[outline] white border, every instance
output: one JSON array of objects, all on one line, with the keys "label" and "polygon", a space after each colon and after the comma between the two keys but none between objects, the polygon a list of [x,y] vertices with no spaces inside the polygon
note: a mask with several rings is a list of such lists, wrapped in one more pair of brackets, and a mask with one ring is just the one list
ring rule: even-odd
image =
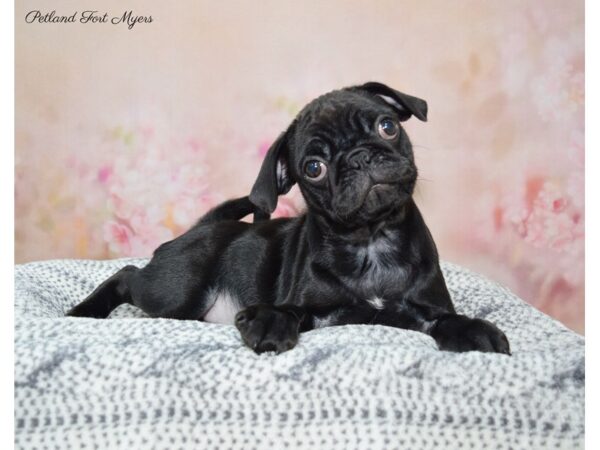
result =
[{"label": "white border", "polygon": [[[2,412],[0,439],[0,448],[12,448],[14,444],[14,318],[12,311],[14,292],[14,121],[14,16],[14,3],[10,1],[3,4],[0,25],[0,56],[5,63],[0,75],[0,138],[2,143],[0,154],[0,206],[3,216],[0,222],[0,277],[5,308],[5,314],[0,315],[2,321],[0,325],[2,365],[0,397]],[[596,429],[598,389],[598,348],[598,330],[595,323],[599,316],[598,312],[600,299],[598,261],[600,223],[599,216],[598,200],[593,193],[600,192],[598,178],[600,142],[599,136],[600,100],[598,84],[600,80],[599,59],[599,46],[595,45],[599,41],[598,19],[600,8],[599,1],[587,0],[586,5],[586,29],[585,33],[586,47],[586,125],[586,279],[586,448],[599,448],[598,433]],[[7,311],[7,304],[11,305],[11,313]]]},{"label": "white border", "polygon": [[0,398],[2,415],[1,419],[0,448],[13,448],[14,444],[14,317],[13,310],[14,288],[14,153],[14,5],[13,1],[4,3],[0,15],[0,60],[4,62],[0,75],[0,143],[0,211],[3,215],[0,219],[0,282],[4,311],[0,316],[1,320],[0,327],[1,338],[0,340],[2,361]]}]

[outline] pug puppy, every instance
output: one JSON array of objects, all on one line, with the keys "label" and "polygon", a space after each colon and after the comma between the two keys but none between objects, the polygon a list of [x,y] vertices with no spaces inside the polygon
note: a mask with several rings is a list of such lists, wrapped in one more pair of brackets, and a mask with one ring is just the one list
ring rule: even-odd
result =
[{"label": "pug puppy", "polygon": [[[301,332],[320,327],[350,324],[377,324],[419,331],[432,336],[441,350],[510,353],[506,335],[491,322],[456,313],[442,274],[435,243],[412,197],[417,177],[411,142],[401,124],[412,116],[426,122],[428,109],[426,101],[400,92],[380,83],[372,82],[327,93],[307,104],[269,149],[249,197],[232,200],[211,210],[185,234],[159,247],[146,267],[127,266],[105,281],[81,303],[69,311],[68,315],[103,318],[119,305],[127,302],[140,308],[150,316],[235,324],[244,343],[256,352],[284,352],[296,346]],[[297,183],[306,203],[306,212],[298,217],[268,220],[280,197]],[[254,224],[238,221],[252,212],[256,215]]]}]

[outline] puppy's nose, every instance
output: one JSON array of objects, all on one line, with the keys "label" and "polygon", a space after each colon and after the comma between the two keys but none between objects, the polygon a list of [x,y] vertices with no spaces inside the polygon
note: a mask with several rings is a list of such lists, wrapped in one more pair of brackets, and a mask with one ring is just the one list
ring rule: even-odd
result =
[{"label": "puppy's nose", "polygon": [[364,148],[356,148],[349,152],[347,158],[348,164],[352,167],[357,169],[359,168],[363,168],[369,165],[371,161],[371,155],[369,150]]}]

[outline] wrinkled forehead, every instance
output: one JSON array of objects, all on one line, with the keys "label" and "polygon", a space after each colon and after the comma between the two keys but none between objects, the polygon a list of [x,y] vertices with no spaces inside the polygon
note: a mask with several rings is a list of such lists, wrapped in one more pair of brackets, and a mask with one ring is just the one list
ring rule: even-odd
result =
[{"label": "wrinkled forehead", "polygon": [[304,138],[324,135],[330,138],[342,135],[366,133],[371,130],[377,118],[385,114],[395,115],[394,110],[382,100],[375,97],[347,91],[335,91],[317,98],[307,105],[298,115],[298,130]]}]

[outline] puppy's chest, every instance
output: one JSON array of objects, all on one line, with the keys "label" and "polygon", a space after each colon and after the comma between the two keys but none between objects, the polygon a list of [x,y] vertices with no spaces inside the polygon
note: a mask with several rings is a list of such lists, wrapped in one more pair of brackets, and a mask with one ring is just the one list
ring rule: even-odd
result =
[{"label": "puppy's chest", "polygon": [[355,292],[358,298],[363,298],[375,308],[381,309],[389,297],[396,297],[407,288],[412,272],[411,266],[404,261],[398,247],[398,241],[393,238],[381,238],[371,242],[367,245],[357,246],[346,256],[349,261],[349,269],[344,276],[345,283]]}]

